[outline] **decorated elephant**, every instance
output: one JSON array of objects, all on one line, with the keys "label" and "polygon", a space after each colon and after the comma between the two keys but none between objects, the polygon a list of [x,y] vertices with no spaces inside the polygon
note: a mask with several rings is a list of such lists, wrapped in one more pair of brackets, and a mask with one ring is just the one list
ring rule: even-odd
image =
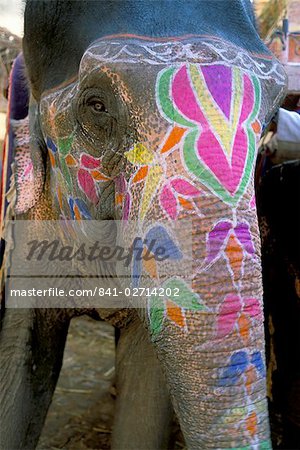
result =
[{"label": "decorated elephant", "polygon": [[[122,241],[141,253],[151,253],[152,259],[133,257],[129,269],[131,279],[127,289],[144,289],[144,296],[129,299],[128,307],[114,308],[62,308],[9,308],[5,310],[0,338],[1,362],[1,448],[35,448],[59,374],[70,318],[84,313],[107,320],[120,329],[116,358],[118,395],[112,449],[166,449],[173,407],[189,449],[271,449],[267,406],[260,245],[254,193],[254,169],[257,147],[262,131],[278,107],[285,91],[286,78],[283,70],[259,38],[250,1],[130,1],[38,1],[27,0],[25,11],[24,58],[31,91],[29,111],[30,144],[15,164],[15,199],[8,209],[13,217],[34,222],[59,221],[76,244],[77,234],[95,221],[119,221],[115,242]],[[159,259],[159,250],[167,247],[167,260]]]}]

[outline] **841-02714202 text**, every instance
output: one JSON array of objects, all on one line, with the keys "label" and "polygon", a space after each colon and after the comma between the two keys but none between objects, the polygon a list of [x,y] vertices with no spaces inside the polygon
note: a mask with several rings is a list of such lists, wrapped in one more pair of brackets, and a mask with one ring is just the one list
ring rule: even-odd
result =
[{"label": "841-02714202 text", "polygon": [[155,296],[162,297],[176,297],[180,295],[180,289],[176,288],[172,289],[167,287],[152,288],[134,287],[127,287],[122,290],[117,288],[110,288],[96,287],[93,289],[70,289],[66,290],[61,288],[53,287],[45,289],[38,289],[34,288],[30,289],[11,289],[10,292],[11,297],[41,297],[45,296],[56,297],[105,297],[103,296],[116,297],[120,296],[131,297]]}]

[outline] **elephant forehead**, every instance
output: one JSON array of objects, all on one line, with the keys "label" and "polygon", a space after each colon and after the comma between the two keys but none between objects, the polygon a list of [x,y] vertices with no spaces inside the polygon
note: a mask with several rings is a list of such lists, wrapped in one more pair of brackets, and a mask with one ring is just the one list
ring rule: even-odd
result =
[{"label": "elephant forehead", "polygon": [[263,55],[250,52],[222,39],[212,36],[190,36],[174,38],[154,38],[135,36],[119,35],[119,36],[104,38],[98,40],[91,44],[85,52],[80,63],[80,72],[84,72],[94,66],[100,67],[104,64],[117,64],[120,66],[128,67],[132,64],[137,67],[138,65],[146,67],[147,71],[156,66],[156,72],[167,66],[180,66],[184,64],[200,64],[209,65],[218,62],[222,62],[230,67],[237,66],[256,75],[262,79],[269,79],[270,76],[275,77],[279,85],[284,85],[286,80],[284,72],[281,65],[271,55],[265,54]]}]

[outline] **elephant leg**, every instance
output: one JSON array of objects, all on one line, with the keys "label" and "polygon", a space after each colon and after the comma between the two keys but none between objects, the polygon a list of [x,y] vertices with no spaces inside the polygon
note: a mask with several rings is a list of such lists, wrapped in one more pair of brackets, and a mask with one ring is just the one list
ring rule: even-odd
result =
[{"label": "elephant leg", "polygon": [[128,327],[121,330],[120,336],[117,348],[116,364],[117,372],[117,399],[112,444],[112,449],[141,450],[150,450],[167,449],[173,412],[162,369],[146,331],[140,320],[136,318]]},{"label": "elephant leg", "polygon": [[1,382],[0,399],[0,416],[1,420],[0,449],[32,449],[36,447],[52,397],[61,368],[65,343],[69,324],[69,318],[65,310],[44,309],[6,309],[4,317],[0,337],[0,353],[1,357],[0,378]]}]

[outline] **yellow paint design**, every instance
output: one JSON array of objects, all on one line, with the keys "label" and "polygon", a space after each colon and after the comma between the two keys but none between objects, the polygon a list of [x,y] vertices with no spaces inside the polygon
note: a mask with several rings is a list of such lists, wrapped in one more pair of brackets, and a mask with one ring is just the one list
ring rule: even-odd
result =
[{"label": "yellow paint design", "polygon": [[129,162],[133,164],[140,165],[147,165],[152,163],[154,159],[154,153],[142,144],[138,143],[139,144],[135,144],[134,148],[131,150],[127,152],[125,152],[125,155]]},{"label": "yellow paint design", "polygon": [[233,97],[233,104],[231,105],[230,120],[224,115],[212,97],[209,93],[203,76],[198,69],[196,65],[190,65],[189,69],[192,83],[196,92],[201,107],[205,113],[206,118],[217,135],[223,148],[229,157],[231,156],[232,148],[232,141],[234,137],[238,122],[242,97],[242,76],[240,72],[237,68],[233,68],[233,84],[232,88],[235,93]]},{"label": "yellow paint design", "polygon": [[159,165],[155,165],[155,166],[149,168],[148,176],[147,177],[143,194],[141,203],[140,212],[140,216],[141,220],[143,220],[145,216],[150,204],[153,197],[153,195],[157,190],[159,186],[163,174],[163,170]]}]

